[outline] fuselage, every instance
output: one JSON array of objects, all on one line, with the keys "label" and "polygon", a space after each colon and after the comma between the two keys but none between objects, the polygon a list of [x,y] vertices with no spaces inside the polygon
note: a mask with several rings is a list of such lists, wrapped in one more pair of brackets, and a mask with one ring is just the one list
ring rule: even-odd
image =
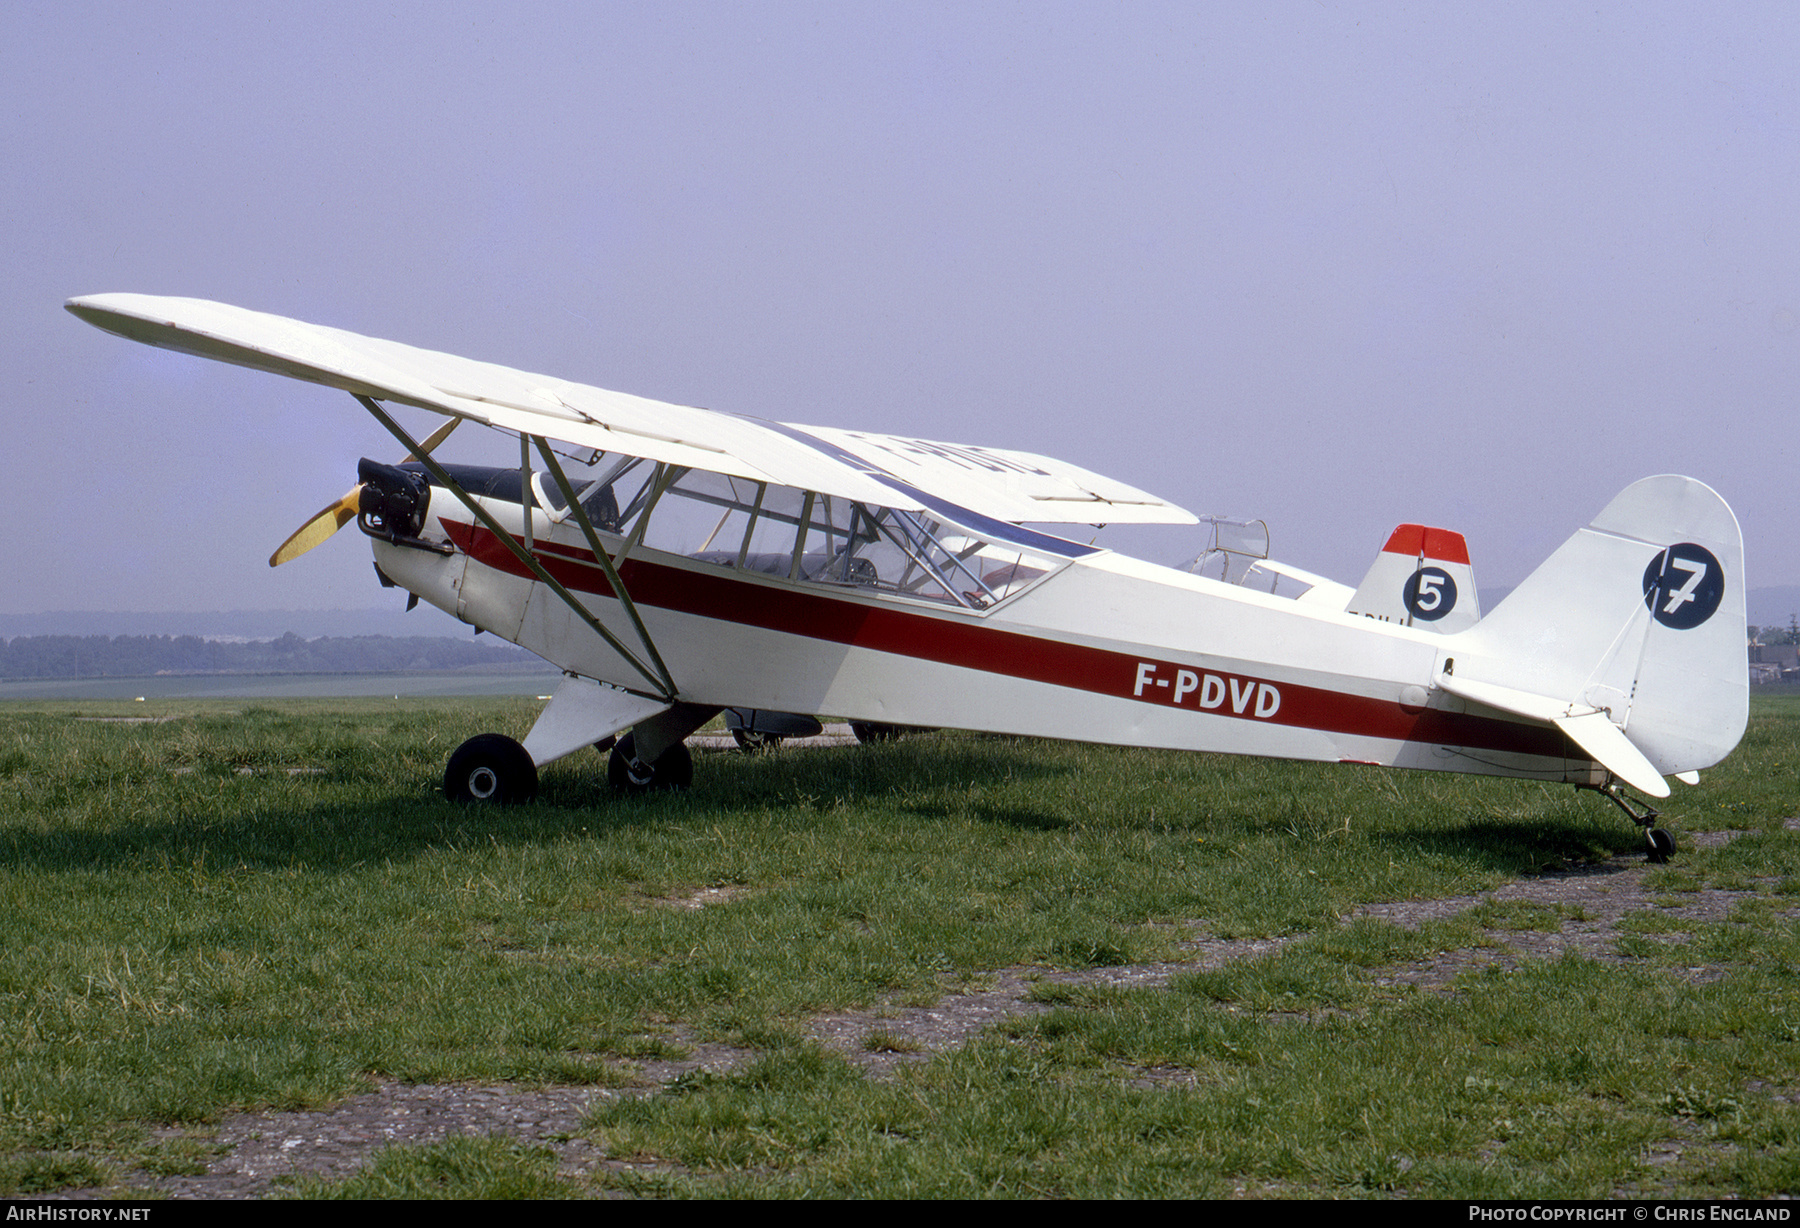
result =
[{"label": "fuselage", "polygon": [[[970,605],[913,597],[835,578],[806,579],[798,562],[786,576],[719,563],[720,551],[672,552],[637,541],[618,567],[623,583],[686,703],[735,705],[910,725],[945,726],[1058,739],[1599,783],[1605,774],[1555,727],[1484,711],[1432,686],[1456,639],[1242,588],[1097,549],[1032,555],[1031,577],[990,601]],[[524,646],[568,672],[641,691],[645,681],[453,497],[435,486],[419,537],[453,547],[451,554],[375,539],[376,564],[395,582],[464,621]],[[532,508],[531,554],[615,635],[630,642],[634,632],[580,528]],[[508,498],[482,497],[483,506],[523,545],[524,507]],[[628,537],[596,526],[602,547],[617,560]]]}]

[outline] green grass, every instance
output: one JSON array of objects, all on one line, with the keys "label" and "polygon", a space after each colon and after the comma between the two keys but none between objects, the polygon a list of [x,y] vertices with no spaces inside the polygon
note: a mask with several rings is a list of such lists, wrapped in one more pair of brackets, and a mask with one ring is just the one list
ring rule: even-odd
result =
[{"label": "green grass", "polygon": [[[1696,1195],[1791,1189],[1796,1114],[1790,1105],[1739,1090],[1760,1061],[1786,1059],[1759,1021],[1718,1020],[1739,996],[1720,991],[1693,1000],[1652,974],[1619,975],[1573,960],[1469,982],[1455,996],[1421,995],[1367,1012],[1294,1017],[1222,1011],[1194,984],[1054,1013],[879,1084],[858,1079],[836,1060],[803,1049],[689,1090],[611,1108],[598,1116],[599,1138],[623,1153],[657,1153],[707,1176],[660,1177],[661,1192],[706,1195],[1076,1196],[1370,1195],[1470,1198],[1606,1198],[1620,1192]],[[1668,1139],[1689,1148],[1678,1180],[1667,1186],[1643,1162],[1648,1148]]]},{"label": "green grass", "polygon": [[[597,754],[548,767],[538,805],[502,811],[446,806],[438,792],[444,758],[465,737],[490,728],[522,737],[537,706],[528,700],[8,704],[0,715],[0,1194],[84,1186],[131,1166],[180,1172],[201,1160],[150,1135],[157,1124],[211,1122],[236,1109],[316,1107],[386,1079],[624,1084],[636,1059],[675,1052],[688,1038],[737,1042],[764,1055],[738,1074],[693,1080],[601,1115],[594,1136],[621,1153],[667,1157],[657,1175],[607,1178],[640,1192],[692,1194],[1591,1194],[1642,1188],[1767,1193],[1792,1189],[1800,1005],[1794,892],[1800,837],[1781,823],[1800,810],[1800,698],[1758,698],[1745,745],[1667,810],[1677,832],[1750,831],[1725,849],[1684,853],[1655,880],[1671,899],[1711,886],[1748,893],[1728,925],[1633,929],[1630,966],[1567,961],[1462,983],[1452,995],[1398,992],[1379,983],[1380,968],[1479,940],[1474,924],[1512,931],[1555,927],[1555,910],[1513,905],[1413,933],[1336,919],[1358,903],[1463,895],[1573,861],[1641,849],[1641,836],[1600,800],[1565,787],[938,734],[872,747],[701,757],[690,793],[614,801]],[[1168,991],[1070,993],[1053,1011],[878,1083],[793,1039],[812,1013],[886,1002],[920,1002],[1006,966],[1101,967],[1169,957],[1191,922],[1220,937],[1300,936],[1276,958],[1182,978]],[[461,1144],[393,1151],[340,1194],[573,1192],[539,1151]],[[1688,1139],[1682,1162],[1650,1171],[1647,1148]],[[1680,971],[1702,957],[1726,972],[1697,988]],[[76,721],[94,715],[175,717],[157,725]],[[706,888],[726,888],[719,905],[681,906]]]},{"label": "green grass", "polygon": [[544,1199],[581,1197],[582,1189],[575,1183],[557,1176],[554,1155],[546,1148],[523,1147],[495,1139],[457,1138],[429,1147],[392,1147],[380,1153],[357,1176],[335,1183],[313,1180],[299,1182],[288,1192],[291,1197],[318,1199]]}]

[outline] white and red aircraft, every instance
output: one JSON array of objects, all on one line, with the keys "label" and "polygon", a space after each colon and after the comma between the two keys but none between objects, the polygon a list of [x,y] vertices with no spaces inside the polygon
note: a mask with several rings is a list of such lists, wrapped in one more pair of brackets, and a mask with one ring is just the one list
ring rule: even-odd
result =
[{"label": "white and red aircraft", "polygon": [[[1714,491],[1692,478],[1659,475],[1630,485],[1484,618],[1461,535],[1410,524],[1396,530],[1357,590],[1267,559],[1262,525],[1210,519],[1211,548],[1184,570],[1155,565],[1027,526],[1200,522],[1178,506],[1075,466],[1027,453],[776,422],[664,403],[205,301],[113,293],[70,300],[68,310],[97,327],[137,341],[349,391],[416,459],[397,466],[363,460],[357,486],[278,549],[271,565],[303,553],[354,517],[371,540],[381,579],[542,656],[566,675],[522,744],[493,733],[469,739],[449,758],[444,791],[452,800],[528,800],[542,765],[619,733],[608,775],[618,789],[684,786],[692,778],[685,738],[725,707],[1119,744],[1465,772],[1563,782],[1602,791],[1645,828],[1653,859],[1673,852],[1673,838],[1627,804],[1620,785],[1666,798],[1668,774],[1690,783],[1735,747],[1748,720],[1742,539],[1733,513]],[[464,418],[519,437],[518,469],[441,465],[431,451]],[[416,442],[386,407],[405,404],[449,417],[426,442]]]}]

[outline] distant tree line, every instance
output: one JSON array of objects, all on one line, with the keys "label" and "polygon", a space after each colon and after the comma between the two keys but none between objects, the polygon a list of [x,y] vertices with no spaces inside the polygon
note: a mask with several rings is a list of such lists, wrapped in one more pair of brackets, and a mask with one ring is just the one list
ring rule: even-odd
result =
[{"label": "distant tree line", "polygon": [[1748,629],[1750,639],[1765,645],[1800,644],[1800,617],[1791,616],[1787,626],[1773,625],[1759,627],[1752,624]]},{"label": "distant tree line", "polygon": [[272,641],[232,642],[189,636],[22,636],[0,641],[0,679],[76,678],[168,674],[258,673],[367,673],[458,669],[486,665],[522,665],[536,662],[538,658],[508,643],[486,639],[479,641],[445,637],[395,637],[379,636],[302,638],[291,633]]}]

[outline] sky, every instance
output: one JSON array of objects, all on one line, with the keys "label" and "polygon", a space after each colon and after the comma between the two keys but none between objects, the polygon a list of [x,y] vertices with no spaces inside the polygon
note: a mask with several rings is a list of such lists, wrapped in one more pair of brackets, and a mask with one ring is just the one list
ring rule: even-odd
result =
[{"label": "sky", "polygon": [[[1789,4],[942,4],[13,3],[0,15],[0,387],[9,436],[0,457],[14,527],[0,541],[0,611],[366,608],[390,604],[354,531],[276,571],[265,560],[290,531],[353,484],[357,457],[397,460],[393,440],[344,394],[135,345],[86,326],[61,309],[71,295],[125,291],[212,299],[642,395],[778,419],[1029,450],[1079,463],[1201,512],[1267,520],[1275,557],[1354,585],[1397,522],[1426,522],[1464,531],[1482,587],[1515,585],[1630,481],[1684,472],[1719,489],[1744,526],[1749,587],[1800,584],[1794,401],[1800,375],[1800,7]],[[1109,529],[1100,542],[1172,564],[1198,552],[1198,529]],[[447,444],[443,459],[510,461],[518,451],[472,427]]]}]

